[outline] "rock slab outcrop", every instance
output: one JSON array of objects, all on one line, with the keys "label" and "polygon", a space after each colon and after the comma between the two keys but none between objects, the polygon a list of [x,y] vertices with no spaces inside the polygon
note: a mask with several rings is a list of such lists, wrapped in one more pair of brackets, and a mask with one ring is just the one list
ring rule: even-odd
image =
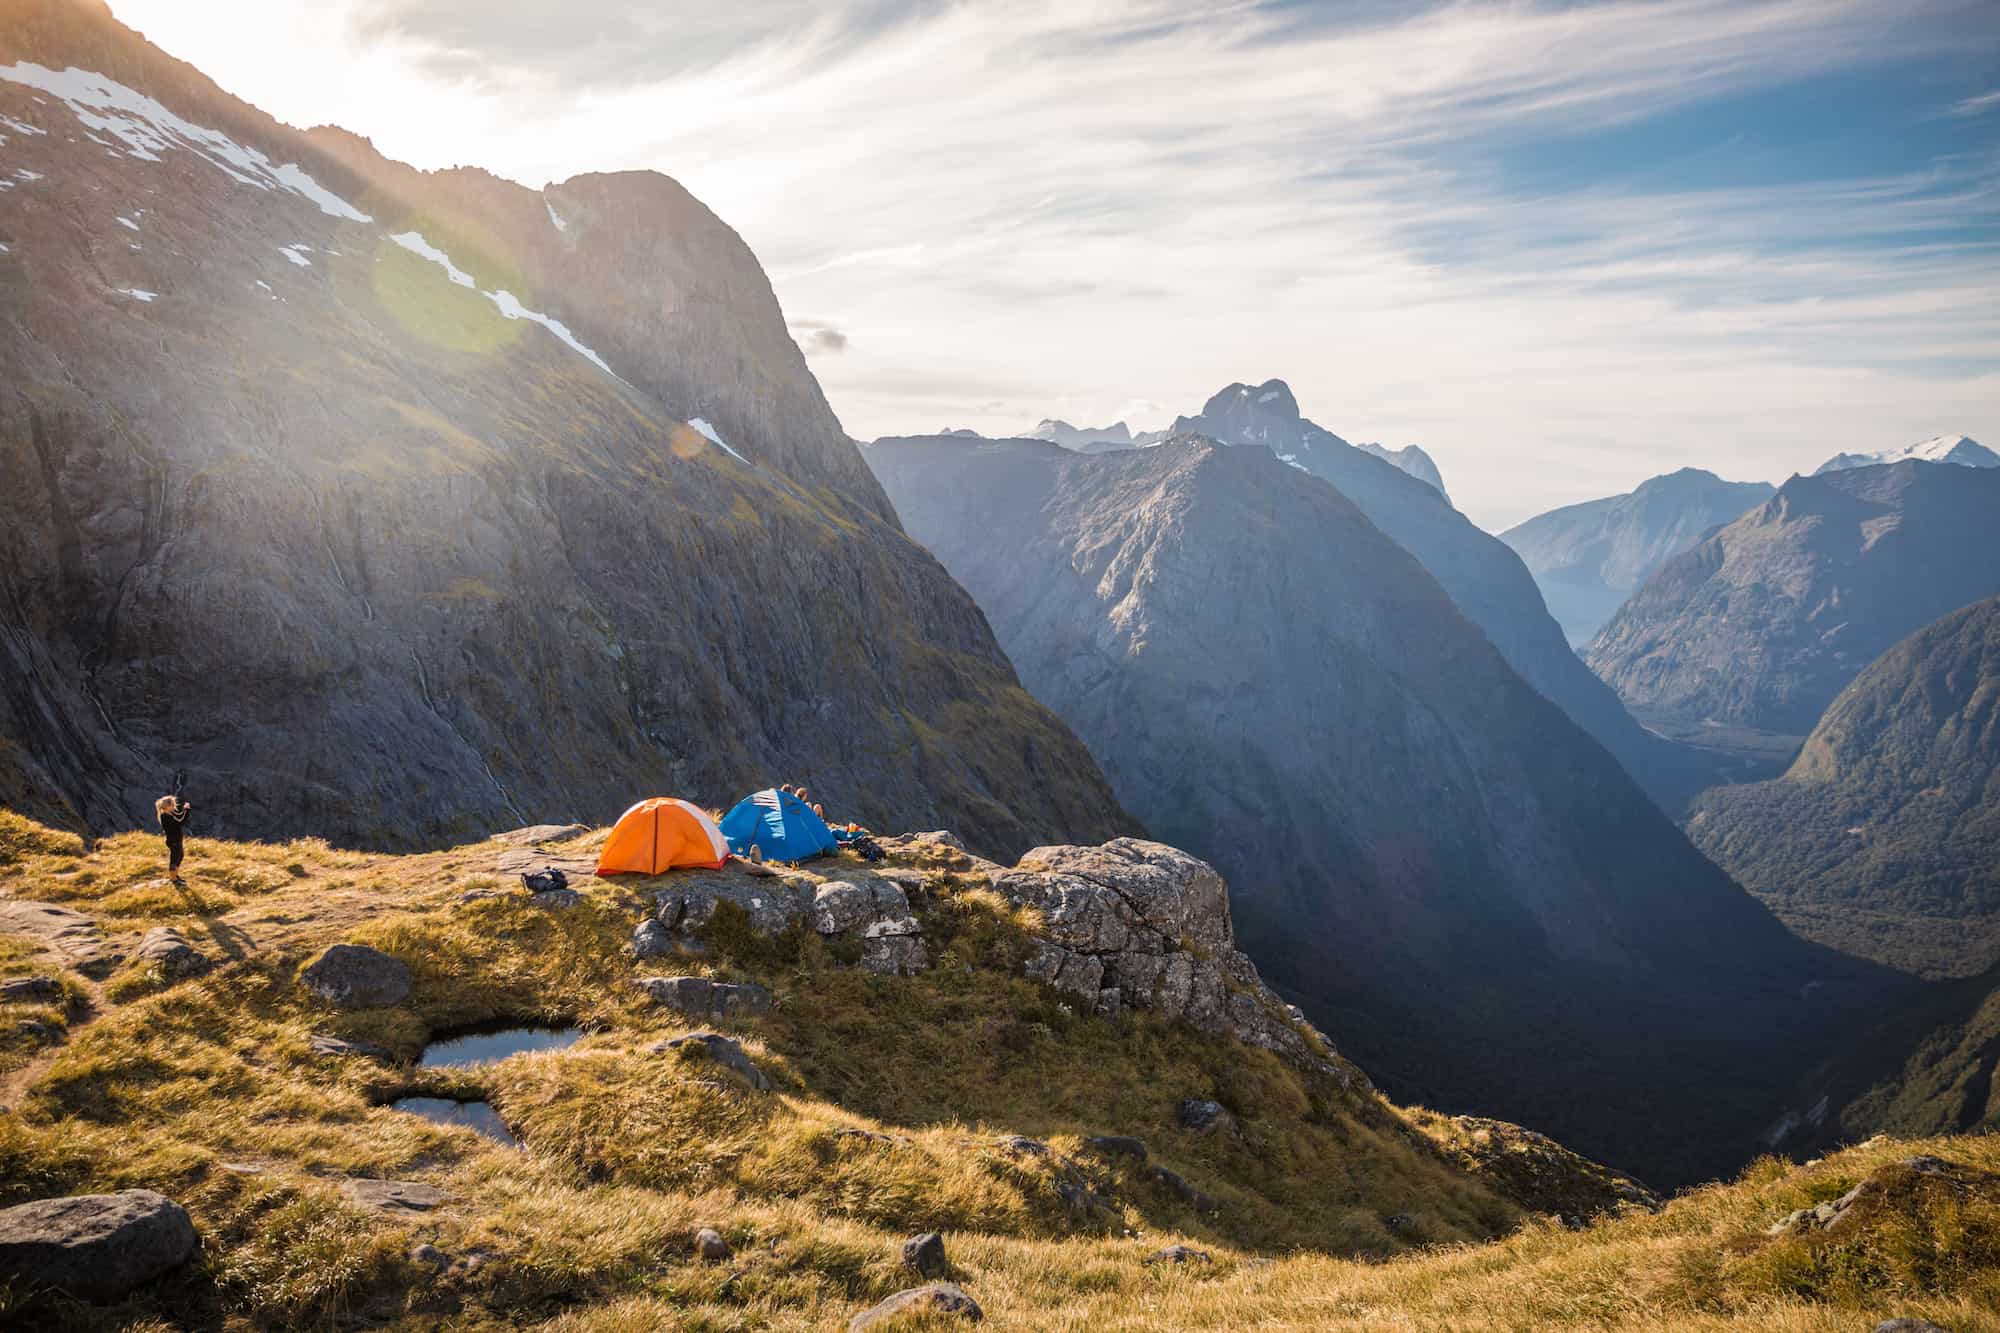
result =
[{"label": "rock slab outcrop", "polygon": [[766,987],[752,983],[724,983],[697,976],[646,977],[635,982],[658,1002],[690,1017],[719,1019],[763,1017],[769,1013],[773,1002],[772,994]]},{"label": "rock slab outcrop", "polygon": [[1299,1065],[1334,1077],[1345,1086],[1367,1086],[1366,1076],[1335,1054],[1331,1042],[1264,985],[1254,963],[1235,946],[1228,890],[1220,875],[1206,862],[1165,844],[1123,837],[1097,847],[1061,846],[1032,849],[1015,868],[994,875],[993,887],[1011,902],[1038,910],[1046,926],[1046,940],[1024,967],[1027,973],[1103,1011],[1128,1006],[1152,1010],[1210,1032],[1274,1051]]},{"label": "rock slab outcrop", "polygon": [[809,878],[772,875],[748,883],[712,880],[701,886],[663,890],[655,895],[654,933],[642,923],[634,936],[634,951],[648,957],[675,951],[708,926],[725,903],[734,906],[759,933],[776,934],[799,923],[826,938],[859,942],[861,967],[881,975],[911,975],[930,964],[920,924],[914,916],[905,889],[888,874],[855,874],[851,877],[817,883]]},{"label": "rock slab outcrop", "polygon": [[109,944],[97,922],[86,914],[53,904],[0,896],[0,932],[25,935],[34,939],[84,975],[97,979],[107,976],[122,960],[123,954]]},{"label": "rock slab outcrop", "polygon": [[356,1203],[391,1213],[428,1213],[443,1205],[449,1197],[440,1190],[424,1183],[366,1178],[351,1178],[342,1183],[343,1192]]}]

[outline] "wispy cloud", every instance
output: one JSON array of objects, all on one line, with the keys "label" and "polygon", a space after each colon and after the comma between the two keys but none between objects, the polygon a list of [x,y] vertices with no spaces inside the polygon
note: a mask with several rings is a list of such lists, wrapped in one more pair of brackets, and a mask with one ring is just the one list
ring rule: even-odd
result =
[{"label": "wispy cloud", "polygon": [[823,321],[803,319],[793,319],[789,326],[802,349],[809,356],[824,354],[838,354],[847,350],[849,343],[847,334],[834,326]]},{"label": "wispy cloud", "polygon": [[1951,114],[1958,116],[1968,116],[1977,115],[2000,107],[2000,89],[1987,93],[1966,98],[1954,104],[1951,109]]},{"label": "wispy cloud", "polygon": [[[1875,448],[1952,429],[1999,436],[2000,152],[1911,152],[1856,172],[1719,184],[1677,173],[1524,171],[1580,159],[1593,137],[1804,79],[2000,50],[2000,21],[1985,3],[1794,0],[1326,6],[1102,0],[923,5],[766,3],[701,10],[580,0],[502,8],[460,0],[335,0],[331,6],[256,5],[219,17],[165,0],[114,0],[115,7],[235,90],[293,120],[339,120],[422,167],[474,161],[535,184],[587,170],[649,165],[676,176],[752,242],[785,303],[854,338],[846,353],[813,363],[843,421],[859,435],[966,425],[1012,433],[1047,415],[1101,422],[1134,404],[1159,404],[1155,425],[1229,380],[1285,376],[1312,416],[1352,437],[1425,444],[1473,516],[1495,524],[1690,462],[1737,476],[1784,476],[1842,448]],[[328,79],[329,50],[367,77]]]}]

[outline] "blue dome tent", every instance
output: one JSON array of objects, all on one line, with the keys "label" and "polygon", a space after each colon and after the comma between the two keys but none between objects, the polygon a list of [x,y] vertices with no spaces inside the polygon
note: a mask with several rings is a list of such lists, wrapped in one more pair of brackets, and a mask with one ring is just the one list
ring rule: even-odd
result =
[{"label": "blue dome tent", "polygon": [[829,826],[795,795],[774,789],[765,789],[740,800],[717,824],[734,855],[747,857],[754,845],[766,861],[800,861],[836,850],[839,844]]}]

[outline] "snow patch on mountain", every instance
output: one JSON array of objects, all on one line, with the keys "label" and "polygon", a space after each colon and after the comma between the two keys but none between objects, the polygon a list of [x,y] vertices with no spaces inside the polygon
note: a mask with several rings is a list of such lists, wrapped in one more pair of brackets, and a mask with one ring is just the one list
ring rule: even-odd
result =
[{"label": "snow patch on mountain", "polygon": [[743,455],[725,442],[713,426],[703,418],[696,417],[689,420],[687,424],[740,462],[749,465],[749,460]]},{"label": "snow patch on mountain", "polygon": [[117,292],[143,303],[149,303],[155,300],[157,294],[149,290],[134,288],[117,288]]},{"label": "snow patch on mountain", "polygon": [[274,165],[261,151],[244,147],[217,131],[193,124],[172,112],[156,100],[104,76],[72,66],[60,72],[24,61],[0,68],[0,79],[46,91],[61,100],[88,130],[103,130],[124,143],[127,155],[143,161],[161,162],[160,153],[180,149],[191,151],[240,183],[267,190],[280,189],[307,199],[329,216],[362,223],[374,220],[328,190],[296,164]]},{"label": "snow patch on mountain", "polygon": [[620,378],[597,353],[579,341],[562,322],[542,313],[526,308],[507,290],[484,293],[496,304],[503,316],[509,319],[524,319],[540,324],[567,345],[615,379]]},{"label": "snow patch on mountain", "polygon": [[404,248],[444,268],[450,281],[466,288],[477,290],[476,284],[470,275],[457,268],[443,251],[432,245],[419,233],[414,230],[393,234],[388,239]]},{"label": "snow patch on mountain", "polygon": [[545,208],[552,225],[560,232],[567,232],[568,224],[545,198]]},{"label": "snow patch on mountain", "polygon": [[295,243],[290,245],[279,247],[279,252],[294,265],[302,267],[311,267],[311,262],[303,252],[310,248],[300,243]]},{"label": "snow patch on mountain", "polygon": [[[609,375],[624,382],[595,351],[582,343],[561,321],[527,307],[508,290],[480,291],[494,303],[502,316],[510,320],[526,320],[539,324],[565,344]],[[427,241],[420,233],[411,231],[392,235],[388,239],[442,267],[453,283],[476,291],[480,290],[473,278],[455,265],[447,254]]]},{"label": "snow patch on mountain", "polygon": [[1815,470],[1815,475],[1857,468],[1884,465],[1910,461],[1922,461],[1983,468],[2000,467],[2000,455],[1964,435],[1951,434],[1937,436],[1903,447],[1872,453],[1839,453]]}]

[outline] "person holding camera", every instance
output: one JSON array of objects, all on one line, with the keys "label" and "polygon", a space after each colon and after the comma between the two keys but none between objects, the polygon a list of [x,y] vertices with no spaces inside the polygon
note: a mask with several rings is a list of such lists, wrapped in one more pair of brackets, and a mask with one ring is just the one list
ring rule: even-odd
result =
[{"label": "person holding camera", "polygon": [[192,810],[191,804],[177,795],[162,796],[156,803],[156,812],[168,849],[170,878],[179,882],[179,870],[184,857],[184,826]]}]

